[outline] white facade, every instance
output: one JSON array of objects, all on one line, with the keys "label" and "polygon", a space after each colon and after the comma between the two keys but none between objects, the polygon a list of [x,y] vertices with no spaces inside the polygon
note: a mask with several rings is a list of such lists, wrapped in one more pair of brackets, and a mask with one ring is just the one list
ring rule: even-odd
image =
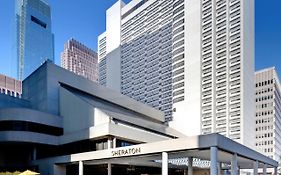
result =
[{"label": "white facade", "polygon": [[281,88],[278,76],[276,71],[274,67],[256,72],[256,104],[255,123],[256,121],[256,140],[255,142],[257,151],[279,162],[280,162],[281,150],[281,134],[280,136],[281,130]]},{"label": "white facade", "polygon": [[106,11],[106,31],[98,37],[99,63],[100,64],[99,69],[101,79],[99,82],[107,87],[119,92],[121,91],[120,86],[121,88],[121,48],[120,44],[121,40],[121,11],[124,6],[124,1],[118,0],[113,6]]},{"label": "white facade", "polygon": [[254,0],[228,0],[214,1],[202,0],[201,33],[201,68],[202,74],[201,87],[201,110],[202,120],[201,125],[203,134],[217,132],[230,138],[239,141],[248,146],[253,147],[254,131],[254,121],[253,117],[254,109]]},{"label": "white facade", "polygon": [[176,128],[187,135],[197,135],[201,133],[200,125],[201,121],[200,108],[200,97],[201,77],[200,62],[201,64],[200,56],[201,44],[200,37],[201,34],[200,29],[200,19],[201,15],[200,10],[201,8],[200,1],[196,0],[179,0],[174,2],[173,33],[173,106],[173,120],[170,124],[170,126]]},{"label": "white facade", "polygon": [[106,86],[106,69],[107,71],[106,66],[106,33],[101,34],[98,38],[98,55],[99,71],[99,83],[102,85]]},{"label": "white facade", "polygon": [[[173,21],[175,26],[173,35],[174,41],[181,33],[184,37],[181,46],[176,44],[181,42],[180,40],[173,44],[174,48],[173,57],[173,72],[179,71],[179,75],[173,74],[173,121],[170,125],[184,133],[191,134],[198,134],[219,133],[253,148],[254,144],[254,121],[253,117],[254,109],[254,1],[234,0],[228,1],[224,0],[218,1],[203,0],[202,2],[196,1],[181,2],[184,6],[181,12],[185,14]],[[175,9],[173,14],[182,14]],[[181,25],[176,25],[182,20]],[[177,89],[177,85],[181,87]],[[182,31],[174,33],[179,30]]]},{"label": "white facade", "polygon": [[[107,10],[106,35],[106,47],[107,51],[105,68],[100,67],[100,72],[105,72],[101,76],[106,78],[106,86],[114,89],[124,94],[165,112],[167,120],[171,120],[172,110],[172,24],[172,10],[173,0],[157,0],[147,1],[135,0],[126,5],[119,1]],[[120,80],[120,85],[116,87],[119,83],[111,80]],[[117,19],[120,18],[120,27]],[[101,34],[99,41],[104,37]],[[120,68],[119,74],[118,78],[118,69]],[[120,67],[117,66],[119,61]],[[115,32],[119,30],[119,34]],[[106,71],[101,70],[106,68]],[[118,15],[118,9],[120,14]]]},{"label": "white facade", "polygon": [[[121,9],[121,27],[120,31],[121,37],[120,43],[121,47],[121,82],[120,89],[122,93],[165,112],[167,121],[172,121],[169,125],[188,135],[206,134],[216,132],[238,141],[250,147],[254,146],[254,121],[253,117],[254,111],[254,0],[248,0],[158,0],[133,0]],[[106,33],[110,30],[107,25]]]}]

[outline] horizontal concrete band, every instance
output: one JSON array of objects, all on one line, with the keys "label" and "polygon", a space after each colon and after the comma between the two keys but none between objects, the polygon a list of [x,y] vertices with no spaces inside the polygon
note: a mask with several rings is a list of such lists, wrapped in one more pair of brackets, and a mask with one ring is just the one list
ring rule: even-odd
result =
[{"label": "horizontal concrete band", "polygon": [[[88,161],[95,160],[99,161],[104,159],[108,162],[112,158],[126,158],[135,156],[150,155],[160,154],[163,152],[172,153],[186,151],[191,151],[195,154],[201,150],[211,150],[212,147],[215,147],[222,151],[238,156],[238,158],[246,158],[250,161],[257,161],[261,163],[266,164],[270,167],[277,167],[279,163],[263,155],[242,145],[227,138],[218,134],[211,134],[209,135],[205,135],[195,136],[178,139],[172,139],[164,141],[157,142],[137,145],[107,150],[96,151],[88,152],[53,158],[48,160],[56,164],[64,164],[82,161]],[[33,162],[36,164],[47,160],[40,160]],[[210,152],[206,156],[207,160],[210,160]],[[122,152],[119,154],[120,150]],[[118,154],[114,153],[118,152]],[[138,151],[131,151],[136,150]],[[219,156],[218,159],[219,162]]]}]

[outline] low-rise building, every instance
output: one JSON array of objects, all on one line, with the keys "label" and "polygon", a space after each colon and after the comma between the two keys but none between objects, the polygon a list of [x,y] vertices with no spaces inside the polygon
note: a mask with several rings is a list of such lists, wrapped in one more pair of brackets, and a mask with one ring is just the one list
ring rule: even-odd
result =
[{"label": "low-rise building", "polygon": [[0,74],[0,93],[5,94],[16,97],[20,97],[22,93],[22,82],[19,80],[17,80],[13,78]]},{"label": "low-rise building", "polygon": [[43,65],[23,81],[23,91],[22,98],[14,98],[0,93],[0,148],[1,152],[0,157],[0,170],[17,170],[29,167],[37,169],[38,165],[34,166],[30,164],[32,160],[41,159],[70,154],[113,148],[177,138],[184,135],[165,125],[164,113],[116,92],[46,61]]}]

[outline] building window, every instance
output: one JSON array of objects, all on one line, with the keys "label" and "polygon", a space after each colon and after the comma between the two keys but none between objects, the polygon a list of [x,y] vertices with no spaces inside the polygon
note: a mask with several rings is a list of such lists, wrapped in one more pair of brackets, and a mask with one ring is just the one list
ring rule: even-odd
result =
[{"label": "building window", "polygon": [[48,27],[47,26],[47,24],[37,18],[33,16],[31,16],[31,21],[32,21],[37,24],[44,28]]}]

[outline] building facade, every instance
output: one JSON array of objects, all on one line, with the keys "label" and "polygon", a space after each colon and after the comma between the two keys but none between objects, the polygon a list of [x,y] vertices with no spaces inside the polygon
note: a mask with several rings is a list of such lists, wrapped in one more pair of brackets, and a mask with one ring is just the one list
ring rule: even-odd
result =
[{"label": "building facade", "polygon": [[[126,95],[160,110],[164,111],[166,116],[166,120],[171,120],[172,112],[172,37],[172,12],[173,0],[159,1],[133,1],[126,5],[121,1],[119,1],[107,10],[106,28],[106,32],[99,37],[99,43],[102,43],[103,38],[106,38],[106,57],[99,56],[101,84],[106,80],[106,86],[112,88]],[[118,86],[112,86],[117,83],[110,79],[119,79]],[[118,61],[120,69],[110,65],[118,63]],[[114,22],[119,19],[120,23]],[[99,50],[103,49],[101,44]],[[105,62],[107,66],[103,66]],[[148,17],[146,20],[144,16]],[[117,13],[118,15],[116,20]]]},{"label": "building facade", "polygon": [[[254,0],[201,0],[178,0],[174,1],[168,0],[134,0],[127,4],[119,1],[106,11],[106,31],[99,40],[106,37],[106,71],[100,70],[107,81],[106,86],[117,90],[124,94],[165,112],[167,121],[171,121],[169,125],[188,135],[204,134],[216,132],[250,146],[254,147],[254,124],[253,120],[254,108]],[[112,78],[119,80],[118,83],[107,80]],[[115,73],[111,73],[109,69],[114,69]],[[118,86],[111,86],[111,84],[118,84]],[[115,63],[113,67],[111,62]]]},{"label": "building facade", "polygon": [[255,145],[257,150],[261,153],[268,156],[276,161],[280,162],[281,152],[281,134],[280,136],[281,130],[281,87],[279,79],[275,67],[262,70],[256,72],[255,76],[256,90],[255,94],[256,106],[255,120],[256,124],[256,140]]},{"label": "building facade", "polygon": [[107,79],[106,74],[107,74],[106,71],[107,71],[106,64],[106,33],[99,35],[98,40],[98,57],[99,73],[99,84],[104,85],[102,86],[106,86],[106,77]]},{"label": "building facade", "polygon": [[51,29],[51,9],[49,5],[45,1],[41,0],[15,0],[16,4],[16,37],[15,50],[17,62],[17,76],[19,80],[22,80],[28,76],[42,64],[47,60],[50,60],[54,62],[54,36]]},{"label": "building facade", "polygon": [[[40,174],[53,174],[54,164],[40,162],[40,160],[53,159],[58,156],[66,157],[71,154],[105,150],[143,143],[167,140],[185,136],[173,129],[165,125],[165,120],[163,112],[150,107],[102,86],[94,82],[77,75],[50,62],[46,62],[23,81],[23,89],[22,98],[15,98],[4,94],[0,94],[0,145],[1,152],[0,157],[1,162],[0,167],[1,171],[10,171],[32,169],[40,172]],[[73,165],[67,164],[66,170],[71,174],[76,173],[72,169]]]},{"label": "building facade", "polygon": [[61,55],[61,66],[66,69],[77,74],[78,75],[82,76],[92,81],[98,82],[98,58],[97,53],[92,50],[86,46],[76,40],[72,39],[71,39],[64,45],[64,50]]},{"label": "building facade", "polygon": [[0,93],[3,94],[9,95],[15,97],[21,97],[22,93],[22,82],[18,80],[11,78],[7,76],[3,75],[0,74]]},{"label": "building facade", "polygon": [[203,0],[201,3],[201,34],[200,38],[201,42],[201,66],[201,113],[202,117],[201,122],[202,133],[218,132],[232,139],[239,140],[243,143],[249,146],[253,146],[254,132],[253,113],[254,115],[254,0],[243,0],[215,1]]},{"label": "building facade", "polygon": [[[166,125],[164,113],[119,93],[99,85],[94,82],[77,75],[50,62],[46,62],[23,81],[23,89],[22,98],[16,98],[0,93],[0,147],[1,151],[0,158],[0,171],[24,171],[28,169],[38,172],[43,175],[88,175],[93,174],[100,175],[143,174],[168,175],[169,173],[177,175],[185,174],[192,175],[208,174],[215,175],[225,172],[238,175],[238,169],[253,169],[253,174],[257,174],[258,168],[263,168],[263,174],[266,174],[267,168],[273,168],[276,175],[277,162],[249,148],[219,134],[200,135],[187,137],[181,133]],[[223,163],[224,167],[218,165]]]}]

